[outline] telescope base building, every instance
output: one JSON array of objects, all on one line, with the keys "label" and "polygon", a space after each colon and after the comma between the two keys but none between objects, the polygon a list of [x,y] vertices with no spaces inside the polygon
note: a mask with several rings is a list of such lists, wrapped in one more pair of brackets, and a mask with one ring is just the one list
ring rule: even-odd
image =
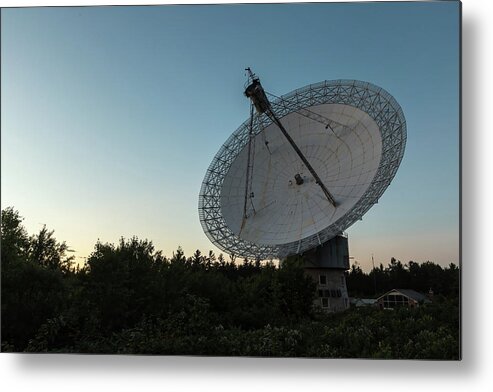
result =
[{"label": "telescope base building", "polygon": [[317,296],[315,303],[327,312],[339,312],[348,309],[350,305],[346,282],[346,271],[349,270],[349,262],[348,239],[346,235],[338,235],[322,245],[303,254],[305,273],[313,279],[317,284]]}]

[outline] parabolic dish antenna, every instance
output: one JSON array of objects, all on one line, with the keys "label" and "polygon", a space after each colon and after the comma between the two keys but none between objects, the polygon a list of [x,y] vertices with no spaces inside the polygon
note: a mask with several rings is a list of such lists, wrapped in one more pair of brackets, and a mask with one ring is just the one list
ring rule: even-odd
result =
[{"label": "parabolic dish antenna", "polygon": [[298,89],[270,101],[256,76],[248,69],[250,78],[244,94],[252,100],[251,115],[226,141],[215,156],[206,173],[199,195],[199,218],[205,233],[216,246],[230,254],[257,259],[278,258],[301,253],[323,244],[345,230],[362,217],[379,199],[392,180],[403,157],[406,141],[406,123],[401,107],[388,92],[370,83],[352,80],[325,81]]}]

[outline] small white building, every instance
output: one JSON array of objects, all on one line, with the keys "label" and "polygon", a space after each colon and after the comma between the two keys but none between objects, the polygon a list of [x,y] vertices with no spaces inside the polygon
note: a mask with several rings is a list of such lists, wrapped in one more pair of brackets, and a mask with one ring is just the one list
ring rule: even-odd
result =
[{"label": "small white building", "polygon": [[350,298],[350,305],[356,307],[364,307],[375,306],[377,300],[372,298]]},{"label": "small white building", "polygon": [[430,303],[431,301],[424,295],[411,289],[393,289],[386,293],[376,299],[378,306],[382,309],[392,309],[402,306],[412,308],[420,306],[421,304]]}]

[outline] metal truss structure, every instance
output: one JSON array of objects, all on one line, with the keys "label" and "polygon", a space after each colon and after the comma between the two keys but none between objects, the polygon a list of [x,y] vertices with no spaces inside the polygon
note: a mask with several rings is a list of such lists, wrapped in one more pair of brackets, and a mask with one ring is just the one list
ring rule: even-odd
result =
[{"label": "metal truss structure", "polygon": [[[367,82],[352,80],[336,80],[317,83],[293,91],[271,102],[273,110],[280,119],[293,112],[310,117],[310,107],[325,104],[343,104],[358,108],[368,114],[379,127],[382,141],[382,152],[380,164],[371,183],[363,195],[350,210],[334,223],[315,234],[294,242],[273,246],[259,244],[243,240],[233,233],[224,220],[221,210],[221,190],[224,179],[234,160],[249,142],[250,120],[246,120],[226,141],[215,156],[206,173],[199,195],[199,218],[205,234],[217,247],[229,254],[256,259],[282,258],[292,254],[298,254],[324,243],[345,230],[362,217],[379,199],[394,177],[403,157],[407,136],[405,117],[400,106],[392,96],[382,88]],[[259,134],[273,121],[264,113],[256,117],[253,123],[254,135]],[[329,127],[337,126],[336,122],[322,118],[321,122],[326,122]]]}]

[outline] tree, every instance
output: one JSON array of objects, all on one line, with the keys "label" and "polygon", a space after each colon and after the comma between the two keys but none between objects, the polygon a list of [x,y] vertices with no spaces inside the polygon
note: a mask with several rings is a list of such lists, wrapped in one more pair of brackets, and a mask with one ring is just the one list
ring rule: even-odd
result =
[{"label": "tree", "polygon": [[39,233],[29,237],[16,210],[10,208],[2,211],[2,351],[8,351],[225,355],[455,359],[459,357],[460,326],[458,294],[460,270],[454,263],[443,269],[430,261],[420,265],[411,261],[405,265],[393,258],[386,269],[382,264],[368,275],[354,264],[348,274],[349,291],[374,295],[372,273],[377,275],[379,291],[406,285],[424,292],[431,287],[439,296],[433,303],[413,309],[403,308],[388,313],[376,308],[359,308],[336,314],[316,313],[313,308],[316,284],[304,271],[302,257],[290,257],[277,268],[273,263],[262,264],[248,260],[243,263],[226,262],[221,254],[217,258],[211,251],[205,258],[199,250],[187,258],[180,246],[169,260],[154,249],[152,242],[134,237],[112,244],[97,242],[83,269],[71,270],[67,244],[55,240],[53,232],[43,227]]},{"label": "tree", "polygon": [[313,279],[304,273],[302,257],[295,256],[287,259],[280,267],[278,273],[282,303],[281,309],[287,318],[298,319],[311,316],[316,290],[316,284]]},{"label": "tree", "polygon": [[[165,301],[165,293],[159,280],[165,260],[159,252],[155,252],[151,241],[143,240],[134,237],[129,240],[121,238],[118,245],[97,243],[94,251],[87,260],[87,273],[83,280],[83,285],[80,297],[80,302],[85,304],[86,311],[95,314],[100,328],[105,332],[111,332],[135,325],[144,315],[163,314],[163,309],[157,306]],[[180,262],[184,259],[183,252],[177,255]]]},{"label": "tree", "polygon": [[28,260],[43,266],[53,269],[59,269],[65,272],[71,271],[74,263],[74,256],[67,256],[66,254],[71,251],[65,242],[58,243],[54,236],[54,230],[48,231],[47,229],[45,224],[38,234],[29,237]]},{"label": "tree", "polygon": [[8,207],[1,211],[1,259],[3,268],[8,263],[14,259],[18,259],[25,256],[29,246],[29,239],[26,231],[22,224],[23,219],[19,214],[19,212],[12,207]]},{"label": "tree", "polygon": [[353,295],[359,295],[359,296],[368,294],[368,289],[371,287],[369,281],[369,277],[364,273],[356,261],[351,267],[350,271],[347,275],[346,283],[348,288]]},{"label": "tree", "polygon": [[[1,259],[2,265],[1,287],[2,301],[1,309],[2,321],[2,344],[10,344],[13,351],[22,351],[41,325],[48,319],[60,313],[64,306],[67,295],[67,286],[60,268],[64,264],[65,243],[58,244],[53,236],[53,232],[48,232],[43,228],[41,241],[39,236],[28,237],[25,229],[22,225],[22,218],[17,211],[10,207],[2,211],[1,233],[2,247]],[[41,261],[53,261],[53,268],[47,268],[48,263],[40,262],[33,256],[33,249],[38,249]]]}]

